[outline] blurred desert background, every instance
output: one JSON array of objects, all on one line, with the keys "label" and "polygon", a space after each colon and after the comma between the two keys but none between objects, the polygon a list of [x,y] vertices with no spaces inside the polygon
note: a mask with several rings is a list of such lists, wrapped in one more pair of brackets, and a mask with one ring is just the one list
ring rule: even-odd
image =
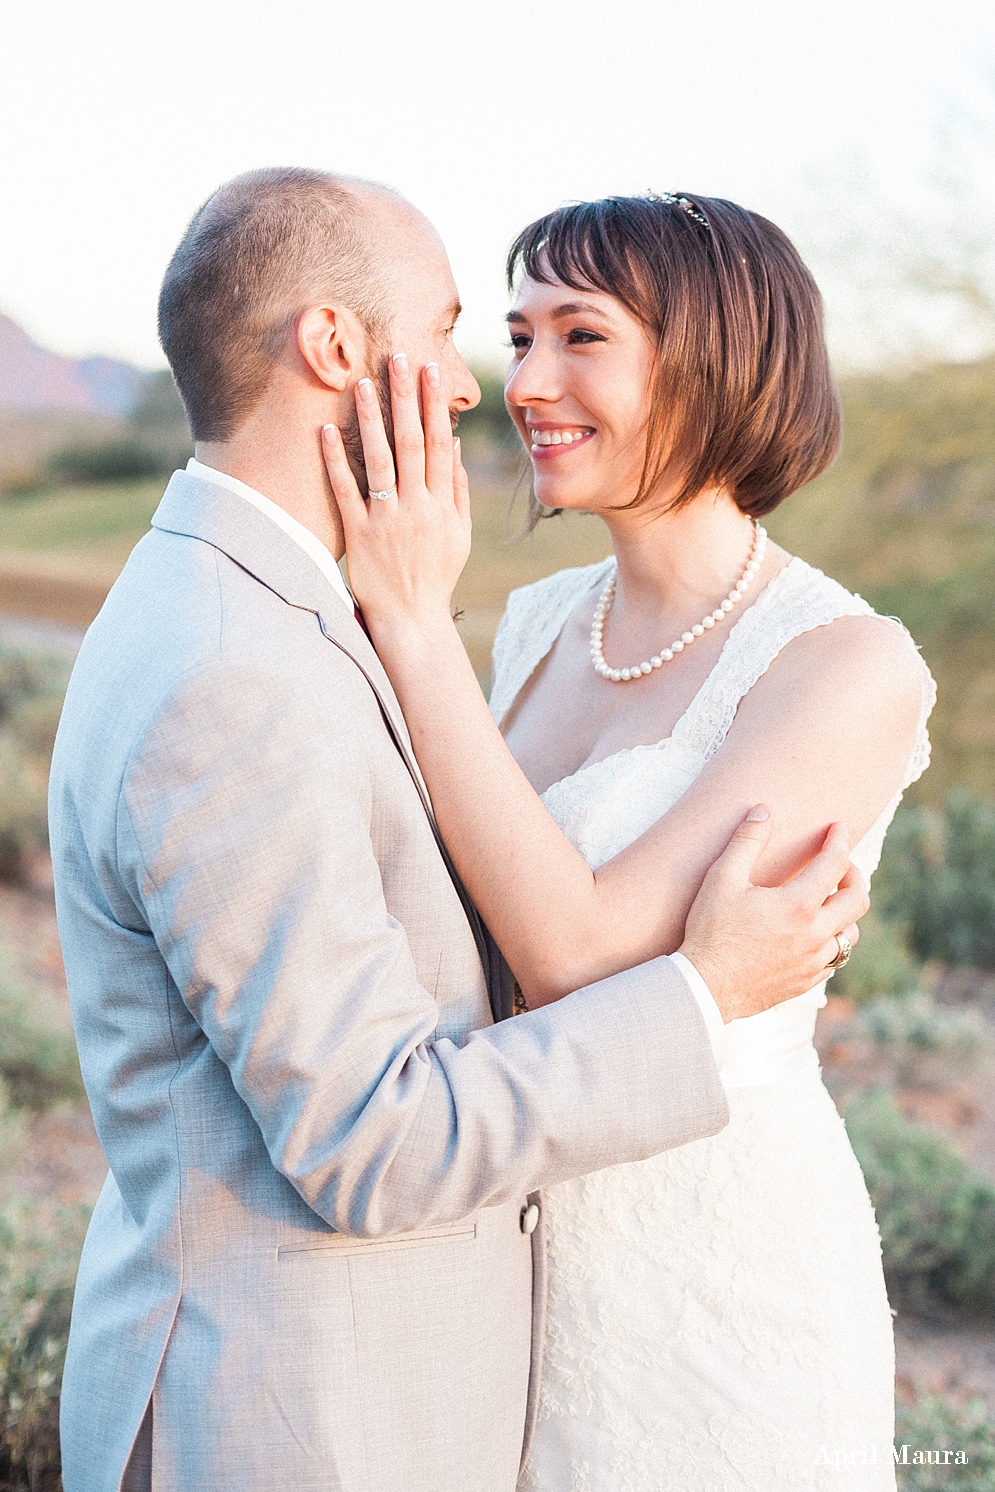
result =
[{"label": "blurred desert background", "polygon": [[[970,1437],[993,1478],[962,1485],[995,1486],[995,912],[995,358],[842,379],[847,441],[835,470],[784,505],[768,524],[775,538],[910,626],[938,682],[933,766],[907,798],[891,833],[861,943],[819,1020],[826,1079],[845,1113],[878,1209],[899,1333],[899,1385],[906,1436]],[[63,690],[77,645],[136,541],[145,533],[169,473],[192,450],[170,375],[107,365],[88,383],[87,369],[36,349],[10,321],[0,324],[3,454],[0,503],[0,1062],[5,1251],[0,1279],[0,1393],[6,1393],[9,1486],[18,1486],[17,1462],[35,1453],[54,1466],[53,1419],[75,1253],[105,1167],[80,1089],[55,923],[45,825],[46,771]],[[481,369],[483,401],[461,426],[473,486],[474,548],[457,597],[465,643],[486,689],[493,633],[509,590],[566,565],[589,563],[607,553],[606,534],[596,520],[570,514],[547,519],[528,538],[519,536],[528,484],[494,372]],[[907,1486],[933,1486],[908,1472]]]}]

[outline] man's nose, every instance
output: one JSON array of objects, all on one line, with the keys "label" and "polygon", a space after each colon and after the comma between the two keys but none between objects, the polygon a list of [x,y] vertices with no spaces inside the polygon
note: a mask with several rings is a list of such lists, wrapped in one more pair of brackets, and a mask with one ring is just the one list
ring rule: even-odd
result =
[{"label": "man's nose", "polygon": [[478,405],[481,399],[481,390],[475,378],[461,357],[457,356],[452,396],[450,403],[453,410],[460,412],[471,409]]}]

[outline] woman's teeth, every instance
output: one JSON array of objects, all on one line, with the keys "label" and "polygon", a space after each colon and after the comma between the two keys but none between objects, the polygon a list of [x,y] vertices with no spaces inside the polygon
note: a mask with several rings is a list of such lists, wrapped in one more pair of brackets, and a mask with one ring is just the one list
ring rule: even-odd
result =
[{"label": "woman's teeth", "polygon": [[569,444],[581,439],[590,432],[586,429],[576,430],[552,431],[546,430],[540,431],[534,430],[530,431],[531,440],[533,445],[542,446]]}]

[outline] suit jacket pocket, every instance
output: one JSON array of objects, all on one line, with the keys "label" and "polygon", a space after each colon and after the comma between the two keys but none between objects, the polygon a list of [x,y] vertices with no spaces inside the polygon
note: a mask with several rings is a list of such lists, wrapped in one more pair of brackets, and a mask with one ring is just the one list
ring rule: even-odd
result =
[{"label": "suit jacket pocket", "polygon": [[465,1220],[458,1224],[423,1229],[379,1239],[361,1239],[335,1233],[315,1235],[315,1239],[278,1246],[277,1253],[278,1260],[301,1253],[324,1252],[339,1257],[364,1254],[387,1252],[426,1246],[440,1242],[473,1241],[476,1237],[477,1230],[475,1221]]}]

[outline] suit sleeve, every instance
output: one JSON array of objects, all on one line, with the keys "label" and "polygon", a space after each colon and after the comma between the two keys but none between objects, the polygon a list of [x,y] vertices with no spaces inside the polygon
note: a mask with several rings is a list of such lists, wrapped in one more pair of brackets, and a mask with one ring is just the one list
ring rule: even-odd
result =
[{"label": "suit sleeve", "polygon": [[118,835],[119,873],[142,906],[180,994],[260,1128],[271,1161],[322,1219],[346,1234],[369,1237],[445,1223],[568,1177],[642,1158],[715,1132],[727,1121],[725,1100],[699,1007],[677,967],[666,957],[577,992],[556,1004],[472,1033],[460,1043],[435,1038],[438,1006],[418,981],[404,931],[387,910],[370,834],[373,789],[368,761],[331,705],[251,668],[216,662],[186,675],[144,731],[122,783]]}]

